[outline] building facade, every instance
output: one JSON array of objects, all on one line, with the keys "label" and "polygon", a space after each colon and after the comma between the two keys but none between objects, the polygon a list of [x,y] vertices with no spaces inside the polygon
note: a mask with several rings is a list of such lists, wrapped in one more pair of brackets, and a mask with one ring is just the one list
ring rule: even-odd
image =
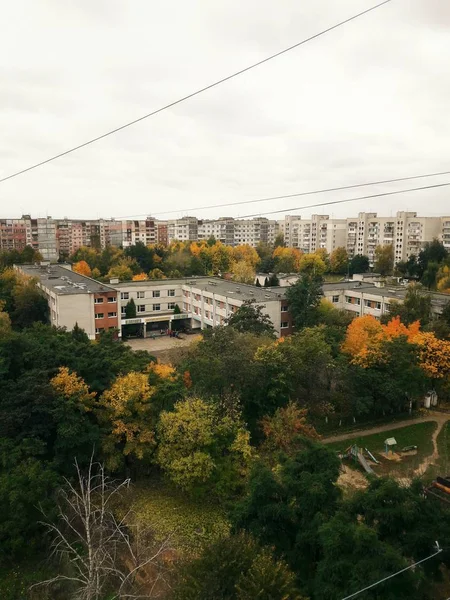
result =
[{"label": "building facade", "polygon": [[15,267],[19,272],[37,279],[37,285],[46,298],[49,306],[50,324],[59,327],[64,327],[71,331],[76,324],[83,329],[91,340],[95,339],[104,331],[110,330],[115,331],[120,335],[120,321],[117,291],[112,287],[71,271],[70,268],[46,263],[39,265],[20,265]]},{"label": "building facade", "polygon": [[328,215],[312,215],[310,219],[303,219],[299,216],[291,216],[287,215],[282,223],[281,228],[283,232],[285,244],[289,247],[296,248],[306,253],[311,253],[323,248],[329,253],[333,252],[336,248],[345,246],[346,240],[346,232],[347,224],[346,219],[330,219]]}]

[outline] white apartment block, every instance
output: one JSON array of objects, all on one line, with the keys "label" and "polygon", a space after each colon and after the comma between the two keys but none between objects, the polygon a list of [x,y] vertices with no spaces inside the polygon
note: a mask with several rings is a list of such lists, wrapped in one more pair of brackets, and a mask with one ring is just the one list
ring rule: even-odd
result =
[{"label": "white apartment block", "polygon": [[284,222],[280,223],[284,236],[286,246],[296,248],[306,253],[314,252],[319,249],[325,249],[329,253],[333,252],[336,248],[345,246],[346,238],[346,228],[347,224],[346,219],[330,219],[328,215],[312,215],[310,219],[303,220],[300,216],[286,216]]},{"label": "white apartment block", "polygon": [[198,240],[209,239],[212,235],[217,240],[226,245],[235,246],[242,244],[247,244],[256,247],[259,243],[274,244],[276,237],[280,230],[279,223],[274,220],[270,220],[266,218],[240,219],[228,218],[224,217],[216,220],[204,220],[198,222]]},{"label": "white apartment block", "polygon": [[439,238],[439,239],[447,250],[450,251],[450,217],[442,217],[441,220],[441,232]]},{"label": "white apartment block", "polygon": [[442,230],[445,219],[438,217],[418,217],[416,212],[405,212],[401,211],[394,217],[378,217],[376,213],[359,213],[356,219],[347,219],[347,236],[345,245],[350,256],[361,254],[368,256],[370,265],[373,266],[375,258],[375,250],[377,246],[393,245],[395,264],[408,259],[412,255],[417,255],[426,243],[442,236]]},{"label": "white apartment block", "polygon": [[180,241],[184,242],[189,241],[198,241],[198,221],[196,217],[185,217],[181,219],[174,219],[167,222],[168,227],[167,232],[168,243],[175,241]]}]

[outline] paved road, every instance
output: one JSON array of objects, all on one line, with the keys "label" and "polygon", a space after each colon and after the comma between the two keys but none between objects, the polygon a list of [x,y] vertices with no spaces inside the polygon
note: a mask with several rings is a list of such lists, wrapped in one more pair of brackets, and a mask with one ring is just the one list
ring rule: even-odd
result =
[{"label": "paved road", "polygon": [[363,436],[370,435],[385,431],[389,431],[402,428],[413,424],[433,421],[439,423],[439,430],[446,421],[450,420],[450,414],[430,411],[426,416],[422,417],[404,420],[378,426],[371,429],[364,429],[324,438],[321,441],[326,444],[327,443],[337,442],[357,438]]}]

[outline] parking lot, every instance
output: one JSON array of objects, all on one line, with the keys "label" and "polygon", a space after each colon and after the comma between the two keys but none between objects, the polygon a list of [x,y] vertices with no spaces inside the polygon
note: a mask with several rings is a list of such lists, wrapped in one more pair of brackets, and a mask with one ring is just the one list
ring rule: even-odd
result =
[{"label": "parking lot", "polygon": [[189,346],[193,342],[198,340],[201,338],[201,334],[181,334],[183,339],[173,338],[166,335],[152,339],[150,337],[144,338],[130,339],[125,342],[128,345],[134,350],[146,350],[161,360],[161,362],[170,362],[170,354],[172,350]]}]

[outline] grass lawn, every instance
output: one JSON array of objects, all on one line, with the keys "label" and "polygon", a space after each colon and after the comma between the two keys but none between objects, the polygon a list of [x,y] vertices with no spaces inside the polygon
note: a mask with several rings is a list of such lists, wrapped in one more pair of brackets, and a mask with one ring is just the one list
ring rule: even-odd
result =
[{"label": "grass lawn", "polygon": [[127,509],[131,510],[134,516],[133,521],[143,528],[151,528],[157,540],[162,541],[171,536],[171,546],[184,555],[190,555],[197,554],[204,546],[228,533],[230,529],[230,525],[222,508],[211,502],[207,498],[195,499],[191,498],[166,482],[153,481],[148,483],[140,483],[133,485],[124,498],[124,504]]},{"label": "grass lawn", "polygon": [[389,437],[395,437],[398,450],[407,446],[414,445],[418,446],[417,455],[405,456],[401,462],[382,460],[382,465],[374,468],[375,472],[382,474],[397,471],[403,473],[413,470],[419,466],[423,459],[433,453],[432,435],[437,426],[436,422],[424,422],[400,428],[369,435],[362,435],[356,438],[327,444],[331,449],[343,451],[351,445],[356,444],[361,447],[366,448],[375,455],[376,458],[380,459],[379,454],[384,451],[384,440]]},{"label": "grass lawn", "polygon": [[437,442],[439,457],[435,465],[430,466],[426,473],[426,480],[430,481],[436,478],[436,476],[446,476],[450,475],[450,421],[448,421],[442,428],[437,438]]}]

